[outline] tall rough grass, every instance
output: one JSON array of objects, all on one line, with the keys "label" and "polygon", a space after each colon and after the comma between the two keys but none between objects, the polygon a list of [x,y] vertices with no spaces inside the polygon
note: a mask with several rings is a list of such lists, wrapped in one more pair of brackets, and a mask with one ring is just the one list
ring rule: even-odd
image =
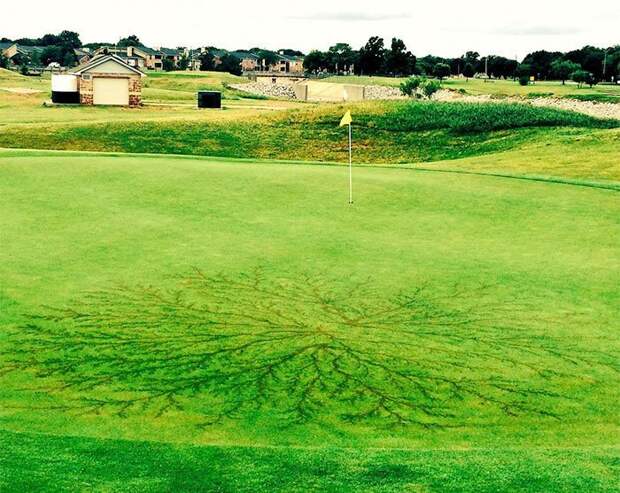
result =
[{"label": "tall rough grass", "polygon": [[[0,135],[0,146],[51,149],[114,151],[141,153],[163,153],[255,158],[308,160],[313,161],[343,161],[346,157],[342,129],[337,128],[344,109],[344,105],[327,105],[310,109],[245,119],[207,122],[192,121],[122,122],[99,124],[80,124],[55,127],[52,133],[48,129],[31,127],[25,135],[19,128],[4,130]],[[479,104],[423,102],[385,102],[352,105],[357,162],[376,163],[404,163],[433,161],[485,154],[511,149],[525,141],[548,140],[561,126],[567,130],[620,127],[619,121],[602,120],[575,113],[517,104]]]},{"label": "tall rough grass", "polygon": [[458,134],[490,132],[500,130],[539,127],[615,128],[620,125],[619,121],[598,119],[583,114],[548,108],[534,107],[526,104],[486,103],[482,104],[456,103],[416,102],[398,105],[388,113],[365,119],[367,124],[375,125],[379,129],[410,132],[445,129]]}]

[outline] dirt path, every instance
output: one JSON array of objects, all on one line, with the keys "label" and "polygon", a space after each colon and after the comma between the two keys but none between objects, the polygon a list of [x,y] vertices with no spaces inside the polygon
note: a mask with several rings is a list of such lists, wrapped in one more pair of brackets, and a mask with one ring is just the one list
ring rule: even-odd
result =
[{"label": "dirt path", "polygon": [[27,94],[25,95],[44,92],[45,91],[40,90],[25,88],[0,88],[0,90],[2,90],[13,93],[18,94]]}]

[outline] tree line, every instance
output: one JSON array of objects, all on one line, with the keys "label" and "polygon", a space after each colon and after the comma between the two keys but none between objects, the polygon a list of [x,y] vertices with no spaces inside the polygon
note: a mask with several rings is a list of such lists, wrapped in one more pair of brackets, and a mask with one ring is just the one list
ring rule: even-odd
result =
[{"label": "tree line", "polygon": [[469,51],[460,57],[448,58],[431,55],[418,58],[409,50],[400,38],[392,38],[390,45],[386,46],[385,40],[378,36],[372,36],[359,50],[355,50],[348,43],[337,43],[325,51],[313,50],[305,57],[304,66],[308,72],[317,74],[321,73],[342,74],[400,76],[421,75],[442,78],[452,75],[461,75],[467,77],[483,74],[496,78],[534,77],[538,80],[556,79],[565,81],[575,73],[587,74],[594,81],[617,79],[620,74],[620,45],[607,48],[588,46],[567,52],[552,52],[541,50],[528,54],[521,62],[517,60],[495,55],[481,56],[479,52]]},{"label": "tree line", "polygon": [[[403,76],[418,75],[436,77],[440,79],[453,75],[461,75],[469,78],[481,73],[494,78],[520,78],[524,80],[534,77],[538,80],[574,80],[585,83],[620,79],[620,45],[604,48],[589,46],[566,52],[540,50],[530,53],[521,61],[495,55],[481,56],[479,52],[469,51],[460,57],[450,58],[429,55],[417,58],[407,47],[401,38],[392,38],[388,46],[382,37],[372,35],[363,46],[356,50],[348,43],[337,43],[325,51],[313,50],[305,56],[304,69],[309,73]],[[28,55],[20,54],[12,60],[15,65],[48,65],[53,62],[70,67],[78,63],[74,50],[78,48],[96,49],[102,46],[144,46],[136,35],[127,36],[114,43],[94,43],[82,44],[78,33],[65,30],[58,34],[46,34],[40,38],[0,39],[0,43],[13,42],[23,46],[38,46],[43,50],[31,50]],[[225,52],[215,64],[212,48],[201,55],[201,70],[217,70],[240,73],[238,57]],[[259,48],[247,50],[256,54],[268,64],[275,63],[276,54],[272,51]],[[186,69],[190,61],[182,57],[176,68]],[[302,52],[289,49],[286,54],[303,56]],[[8,60],[0,58],[0,66],[7,66]]]}]

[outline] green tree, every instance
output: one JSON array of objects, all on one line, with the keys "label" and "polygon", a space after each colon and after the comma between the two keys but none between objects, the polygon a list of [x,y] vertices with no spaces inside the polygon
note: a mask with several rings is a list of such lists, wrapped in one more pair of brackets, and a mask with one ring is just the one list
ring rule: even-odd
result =
[{"label": "green tree", "polygon": [[286,56],[297,57],[303,57],[304,53],[298,50],[290,49],[282,49],[277,52],[281,53]]},{"label": "green tree", "polygon": [[478,52],[472,51],[468,51],[463,57],[465,64],[470,63],[474,68],[475,71],[480,59],[480,55]]},{"label": "green tree", "polygon": [[386,71],[393,75],[408,75],[412,74],[415,68],[416,58],[411,52],[407,50],[405,43],[400,39],[396,38],[392,38],[390,50],[386,54]]},{"label": "green tree", "polygon": [[551,65],[553,61],[561,57],[563,53],[557,52],[549,52],[544,50],[540,50],[527,55],[523,61],[523,64],[528,64],[531,68],[531,73],[528,75],[534,75],[540,80],[547,80],[551,75]]},{"label": "green tree", "polygon": [[475,69],[473,64],[471,63],[466,63],[464,68],[463,70],[463,74],[467,79],[470,78],[474,77],[475,73]]},{"label": "green tree", "polygon": [[448,64],[444,63],[438,63],[434,66],[433,71],[433,73],[436,77],[440,79],[440,81],[449,76],[451,72],[450,67]]},{"label": "green tree", "polygon": [[31,63],[30,58],[27,54],[21,53],[18,52],[15,56],[13,56],[11,60],[13,64],[21,67],[23,66],[27,66]]},{"label": "green tree", "polygon": [[80,48],[82,44],[78,33],[73,31],[63,30],[58,36],[59,44],[73,49]]},{"label": "green tree", "polygon": [[65,67],[72,67],[76,65],[76,58],[75,54],[71,51],[66,51],[63,57],[62,66]]},{"label": "green tree", "polygon": [[506,78],[514,76],[518,63],[516,60],[511,60],[501,56],[488,56],[488,71],[490,76],[495,77],[502,77]]},{"label": "green tree", "polygon": [[330,47],[325,57],[325,61],[327,62],[329,70],[335,73],[348,69],[355,63],[355,52],[349,44],[345,43],[337,43]]},{"label": "green tree", "polygon": [[585,70],[581,69],[577,70],[570,75],[570,79],[577,83],[580,88],[584,84],[588,84],[592,87],[595,81],[593,74]]},{"label": "green tree", "polygon": [[181,70],[187,70],[187,69],[189,66],[189,58],[187,55],[183,54],[180,58],[178,64],[178,69]]},{"label": "green tree", "polygon": [[558,59],[553,61],[551,65],[551,75],[562,81],[562,84],[565,84],[565,81],[569,78],[571,74],[579,70],[581,70],[581,66],[575,63],[568,60]]},{"label": "green tree", "polygon": [[133,34],[123,38],[122,38],[118,41],[117,46],[120,47],[127,47],[131,46],[140,47],[144,46],[140,40],[137,35]]},{"label": "green tree", "polygon": [[170,59],[166,57],[167,58],[163,58],[162,62],[162,66],[163,70],[169,72],[169,71],[173,71],[175,69],[175,65],[173,61],[173,60]]},{"label": "green tree", "polygon": [[384,66],[385,51],[383,38],[376,36],[372,36],[365,45],[365,46],[360,49],[358,69],[362,74],[371,75],[379,74]]},{"label": "green tree", "polygon": [[61,46],[55,46],[51,45],[44,48],[41,54],[41,61],[44,66],[46,66],[53,62],[63,64],[65,52]]},{"label": "green tree", "polygon": [[241,62],[236,56],[229,53],[226,53],[220,58],[221,62],[215,69],[222,72],[227,72],[236,75],[242,75]]},{"label": "green tree", "polygon": [[0,68],[7,68],[8,66],[8,60],[5,56],[0,53]]},{"label": "green tree", "polygon": [[316,50],[312,50],[305,58],[303,63],[305,71],[309,73],[317,73],[322,71],[326,69],[328,64],[327,53]]},{"label": "green tree", "polygon": [[42,65],[41,54],[42,53],[38,50],[33,50],[30,57],[30,62],[33,66],[38,67]]},{"label": "green tree", "polygon": [[215,69],[214,61],[214,57],[208,50],[200,55],[200,71],[211,71]]},{"label": "green tree", "polygon": [[26,40],[22,40],[21,44],[29,44],[35,46],[35,45],[44,46],[49,46],[58,45],[62,43],[58,35],[48,33],[43,36],[37,40],[37,39],[28,40],[30,43],[25,43]]}]

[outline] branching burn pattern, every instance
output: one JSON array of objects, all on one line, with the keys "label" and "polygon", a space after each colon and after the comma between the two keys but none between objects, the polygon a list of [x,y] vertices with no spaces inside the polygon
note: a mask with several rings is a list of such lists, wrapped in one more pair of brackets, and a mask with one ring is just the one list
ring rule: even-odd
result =
[{"label": "branching burn pattern", "polygon": [[570,344],[526,331],[527,309],[516,304],[487,305],[483,291],[461,291],[455,287],[446,298],[436,297],[421,285],[388,299],[374,287],[373,280],[337,282],[324,276],[310,275],[282,279],[260,269],[246,275],[208,275],[196,268],[166,288],[121,286],[90,293],[67,309],[47,309],[11,335],[11,349],[0,361],[5,372],[28,371],[35,373],[38,390],[62,397],[58,408],[83,413],[112,413],[123,417],[138,412],[162,416],[170,412],[192,410],[205,425],[267,411],[284,423],[304,423],[327,413],[347,421],[377,420],[390,426],[414,424],[426,427],[455,427],[461,406],[472,405],[512,415],[529,414],[557,417],[558,402],[566,400],[551,382],[595,363],[617,372],[614,360],[601,353],[574,351]]}]

